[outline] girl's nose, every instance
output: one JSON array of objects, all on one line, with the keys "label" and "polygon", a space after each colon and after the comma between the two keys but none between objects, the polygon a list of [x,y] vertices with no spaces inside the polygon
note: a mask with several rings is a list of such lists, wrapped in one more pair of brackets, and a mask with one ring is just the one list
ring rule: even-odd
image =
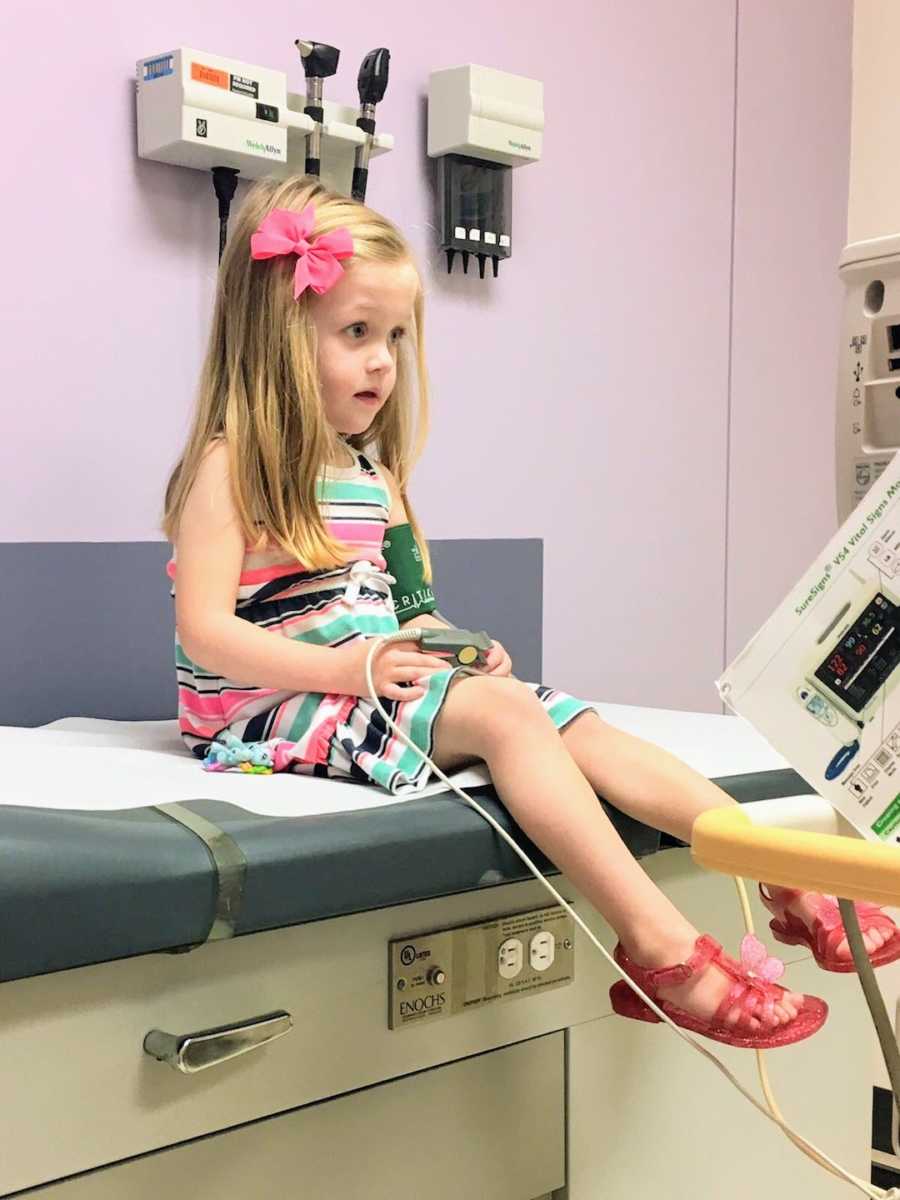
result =
[{"label": "girl's nose", "polygon": [[368,362],[368,369],[372,371],[388,369],[393,363],[393,358],[389,348],[386,344],[373,350]]}]

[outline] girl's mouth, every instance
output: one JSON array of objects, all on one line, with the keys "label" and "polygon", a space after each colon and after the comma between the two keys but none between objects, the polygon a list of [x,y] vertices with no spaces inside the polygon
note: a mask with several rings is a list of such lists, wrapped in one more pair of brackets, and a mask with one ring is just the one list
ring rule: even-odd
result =
[{"label": "girl's mouth", "polygon": [[379,397],[377,393],[373,391],[363,391],[355,393],[355,398],[365,403],[372,404],[379,402]]}]

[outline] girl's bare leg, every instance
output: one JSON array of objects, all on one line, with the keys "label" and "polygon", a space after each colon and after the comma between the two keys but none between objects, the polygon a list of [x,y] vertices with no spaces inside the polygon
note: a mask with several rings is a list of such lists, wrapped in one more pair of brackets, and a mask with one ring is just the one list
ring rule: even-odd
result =
[{"label": "girl's bare leg", "polygon": [[[593,711],[579,716],[561,732],[562,741],[575,763],[596,792],[622,812],[689,843],[694,819],[708,809],[737,803],[717,786],[662,749],[607,724]],[[776,902],[786,901],[785,906],[810,927],[815,917],[815,895],[809,892],[788,900],[785,890],[774,885],[765,885]],[[863,936],[868,952],[876,951],[887,939],[887,935],[872,929]],[[845,939],[839,946],[836,955],[850,959],[851,953]]]},{"label": "girl's bare leg", "polygon": [[[534,693],[516,680],[474,676],[460,678],[452,685],[437,725],[433,760],[443,769],[451,769],[474,757],[487,762],[500,798],[523,830],[586,897],[614,929],[630,957],[643,967],[656,968],[687,960],[699,934],[649,878],[627,849],[603,810],[592,787],[575,762]],[[708,970],[683,985],[661,989],[662,996],[705,1019],[714,1015],[732,982],[720,971]],[[789,992],[775,1010],[775,1023],[782,1024],[797,1014],[803,997]]]}]

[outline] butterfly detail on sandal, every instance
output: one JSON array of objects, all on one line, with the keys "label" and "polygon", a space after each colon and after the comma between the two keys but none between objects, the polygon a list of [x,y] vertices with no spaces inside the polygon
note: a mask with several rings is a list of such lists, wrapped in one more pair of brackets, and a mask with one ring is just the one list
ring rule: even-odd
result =
[{"label": "butterfly detail on sandal", "polygon": [[767,983],[774,983],[783,975],[785,968],[783,961],[775,957],[771,957],[763,943],[751,933],[747,933],[743,938],[740,945],[741,965],[748,975]]}]

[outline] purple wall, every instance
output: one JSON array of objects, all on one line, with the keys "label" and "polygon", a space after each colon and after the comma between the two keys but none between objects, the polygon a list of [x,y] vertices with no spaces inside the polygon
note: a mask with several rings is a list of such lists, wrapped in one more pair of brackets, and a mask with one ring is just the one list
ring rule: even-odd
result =
[{"label": "purple wall", "polygon": [[740,12],[734,260],[734,325],[731,402],[728,585],[728,657],[736,655],[812,562],[837,527],[834,485],[834,428],[842,294],[836,263],[847,237],[847,198],[849,189],[851,9],[843,0],[793,0],[785,4],[741,4]]},{"label": "purple wall", "polygon": [[[547,51],[552,29],[516,4],[459,3],[450,15],[408,0],[381,6],[335,5],[315,28],[297,24],[297,5],[271,0],[264,21],[251,20],[244,4],[160,0],[151,6],[7,2],[0,13],[0,39],[30,50],[6,62],[8,94],[30,98],[29,120],[7,130],[6,235],[2,362],[6,436],[0,442],[0,541],[155,540],[163,482],[183,437],[202,351],[216,265],[216,218],[210,181],[198,172],[136,160],[132,77],[135,59],[183,44],[291,70],[294,90],[303,90],[293,37],[309,34],[341,45],[345,57],[332,98],[353,100],[358,59],[378,42],[392,47],[392,82],[380,114],[398,149],[373,165],[368,198],[404,226],[426,266],[434,433],[412,489],[419,513],[431,537],[542,537],[545,541],[545,672],[547,681],[590,698],[717,711],[713,681],[724,664],[727,577],[729,653],[745,642],[827,535],[833,523],[831,429],[839,290],[835,265],[843,240],[848,161],[850,0],[759,0],[751,5],[713,0],[567,1],[555,10],[562,53]],[[443,274],[430,229],[433,220],[424,147],[424,98],[429,70],[471,60],[545,81],[545,159],[514,174],[515,254],[496,282]],[[461,456],[459,428],[477,436]]]}]

